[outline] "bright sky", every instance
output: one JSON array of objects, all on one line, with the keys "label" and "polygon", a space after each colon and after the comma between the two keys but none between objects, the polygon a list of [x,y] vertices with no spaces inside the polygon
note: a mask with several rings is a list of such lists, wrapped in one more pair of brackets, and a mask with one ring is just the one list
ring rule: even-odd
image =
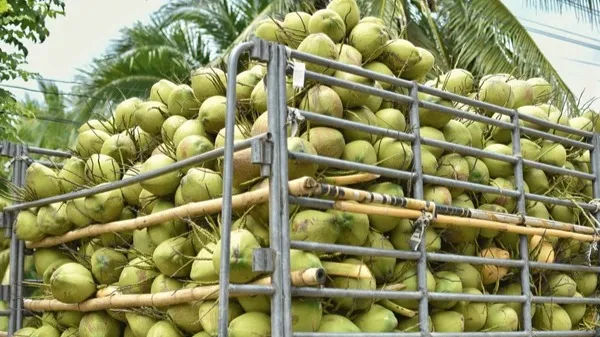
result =
[{"label": "bright sky", "polygon": [[[118,37],[120,29],[130,25],[137,20],[147,21],[150,14],[159,8],[167,0],[66,0],[66,16],[54,20],[49,23],[50,36],[43,44],[30,46],[29,64],[28,69],[38,72],[45,78],[72,81],[79,69],[87,67],[93,57],[101,55],[111,40]],[[598,32],[593,32],[589,25],[579,22],[573,13],[549,14],[526,7],[523,0],[503,0],[508,7],[527,27],[567,37],[591,46],[582,46],[543,35],[535,32],[531,33],[536,42],[576,95],[583,93],[585,99],[600,95],[600,40],[591,37],[598,36]],[[8,83],[36,89],[37,85],[35,81],[26,82],[17,80]],[[13,89],[13,93],[20,98],[24,97],[25,91]],[[58,83],[61,89],[68,92],[71,85]],[[574,35],[555,28],[576,32],[581,35]],[[594,107],[600,109],[600,102],[596,102]],[[33,93],[28,93],[33,97],[42,97]],[[544,26],[539,23],[552,26]]]}]

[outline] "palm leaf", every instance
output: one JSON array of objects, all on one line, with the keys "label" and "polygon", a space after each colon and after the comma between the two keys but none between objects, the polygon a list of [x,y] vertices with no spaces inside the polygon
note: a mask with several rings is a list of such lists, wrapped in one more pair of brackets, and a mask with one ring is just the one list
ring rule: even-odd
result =
[{"label": "palm leaf", "polygon": [[591,25],[596,28],[600,28],[600,0],[527,0],[526,4],[537,9],[549,12],[556,12],[561,13],[566,10],[571,11],[575,14],[578,19]]}]

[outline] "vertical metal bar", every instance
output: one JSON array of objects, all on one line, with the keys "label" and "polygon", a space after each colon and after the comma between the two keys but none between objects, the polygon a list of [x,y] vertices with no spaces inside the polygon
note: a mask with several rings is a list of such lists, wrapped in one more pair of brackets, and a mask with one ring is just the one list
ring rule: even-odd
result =
[{"label": "vertical metal bar", "polygon": [[[279,111],[279,96],[281,88],[279,86],[279,77],[284,75],[279,73],[279,58],[278,47],[274,44],[269,44],[269,61],[267,67],[267,103],[269,132],[271,133],[273,145],[273,152],[271,168],[271,175],[269,181],[269,217],[270,245],[274,252],[275,256],[274,269],[272,275],[272,284],[274,292],[271,298],[271,333],[272,337],[283,337],[283,305],[281,255],[282,251],[281,242],[281,227],[283,227],[281,215],[282,161],[287,160],[287,155],[282,159],[281,138],[286,138],[286,134],[280,133],[282,123],[281,118],[283,112]],[[282,89],[285,90],[285,84]]]},{"label": "vertical metal bar", "polygon": [[[16,303],[17,307],[16,308],[15,329],[17,330],[23,327],[23,294],[24,260],[24,241],[18,239],[17,256],[17,262]],[[28,155],[27,145],[21,145],[15,163],[15,172],[19,173],[15,180],[17,186],[23,186],[25,182],[25,176],[28,163],[25,156]]]},{"label": "vertical metal bar", "polygon": [[[411,107],[409,111],[409,115],[411,130],[415,137],[412,144],[413,156],[413,169],[416,174],[415,178],[412,184],[413,192],[413,197],[417,199],[423,199],[423,176],[421,160],[420,122],[419,116],[418,85],[414,81],[410,93],[412,100]],[[427,277],[426,242],[426,233],[423,232],[422,240],[419,247],[420,255],[417,266],[418,288],[422,295],[419,302],[419,321],[421,336],[426,337],[430,336],[428,302]]]},{"label": "vertical metal bar", "polygon": [[[22,322],[20,309],[23,305],[20,305],[19,290],[21,286],[19,283],[19,269],[22,269],[23,251],[19,249],[22,244],[14,233],[14,221],[16,217],[14,213],[10,217],[10,232],[11,236],[10,247],[10,279],[9,283],[10,287],[10,297],[9,301],[10,305],[10,313],[8,331],[10,335],[20,328]],[[24,173],[22,167],[24,163],[22,156],[23,155],[22,150],[23,146],[17,143],[12,152],[13,160],[13,167],[11,183],[15,185],[20,186],[22,182]]]},{"label": "vertical metal bar", "polygon": [[[590,152],[591,172],[595,177],[593,184],[593,199],[600,199],[600,134],[595,133],[591,140],[594,148]],[[596,219],[600,221],[600,212],[596,212],[594,215]],[[599,259],[600,264],[600,249],[598,249]]]},{"label": "vertical metal bar", "polygon": [[281,273],[282,277],[281,282],[282,301],[283,337],[292,337],[291,310],[291,305],[292,297],[291,293],[290,266],[290,230],[289,226],[288,171],[287,124],[286,126],[287,116],[286,74],[287,56],[285,46],[278,45],[278,79],[279,95],[278,93],[279,105],[278,114],[280,119],[279,124],[279,142],[280,174],[281,184],[280,188],[281,200],[280,218],[281,232],[281,250],[280,254],[281,260]]},{"label": "vertical metal bar", "polygon": [[[524,235],[519,235],[519,246],[520,256],[524,263],[520,273],[521,279],[522,294],[527,298],[523,304],[522,315],[522,326],[524,331],[530,334],[532,330],[531,307],[530,271],[529,268],[529,259],[528,238]],[[524,187],[523,168],[523,159],[521,153],[519,119],[518,113],[515,113],[512,117],[513,126],[512,133],[513,154],[517,159],[514,168],[515,183],[519,196],[517,202],[517,210],[519,214],[526,215],[526,204]]]},{"label": "vertical metal bar", "polygon": [[225,128],[226,130],[224,154],[223,193],[222,221],[221,228],[221,254],[219,276],[219,325],[218,333],[220,337],[228,337],[228,316],[230,268],[230,231],[232,219],[233,169],[234,135],[234,129],[236,106],[237,101],[236,94],[236,85],[237,67],[241,53],[248,47],[248,43],[239,46],[232,51],[229,60],[227,72],[226,118]]}]

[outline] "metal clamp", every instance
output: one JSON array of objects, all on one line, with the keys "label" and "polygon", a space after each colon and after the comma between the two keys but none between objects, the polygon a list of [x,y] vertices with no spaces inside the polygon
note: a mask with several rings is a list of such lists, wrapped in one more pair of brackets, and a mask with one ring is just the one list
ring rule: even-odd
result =
[{"label": "metal clamp", "polygon": [[10,285],[0,285],[0,300],[3,301],[8,302],[10,299]]},{"label": "metal clamp", "polygon": [[253,272],[270,273],[274,272],[275,255],[275,251],[270,248],[258,248],[253,250],[253,259],[252,270]]},{"label": "metal clamp", "polygon": [[410,239],[410,247],[412,251],[417,251],[421,243],[426,229],[434,218],[434,214],[427,212],[423,212],[423,214],[413,222],[413,227],[414,231]]},{"label": "metal clamp", "polygon": [[256,60],[263,62],[267,62],[269,60],[270,52],[270,47],[269,49],[270,44],[268,41],[255,37],[254,37],[252,41],[254,45],[250,52],[250,58]]},{"label": "metal clamp", "polygon": [[260,169],[260,173],[261,177],[266,177],[270,175],[271,170],[272,158],[273,158],[272,153],[273,144],[269,141],[264,139],[258,139],[260,140],[253,141],[251,145],[251,163],[261,165]]}]

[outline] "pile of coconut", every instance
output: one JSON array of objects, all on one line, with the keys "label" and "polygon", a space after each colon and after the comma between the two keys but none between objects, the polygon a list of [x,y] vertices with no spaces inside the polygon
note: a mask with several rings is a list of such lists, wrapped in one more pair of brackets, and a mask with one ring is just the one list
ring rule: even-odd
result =
[{"label": "pile of coconut", "polygon": [[[81,126],[72,155],[60,169],[35,163],[27,169],[26,185],[19,195],[24,201],[43,198],[129,178],[223,146],[226,104],[226,74],[219,68],[195,69],[188,84],[162,80],[153,85],[148,99],[128,98],[116,106],[108,120],[92,120]],[[108,286],[123,294],[149,294],[218,283],[220,256],[219,215],[175,219],[140,230],[111,233],[50,248],[37,249],[26,261],[26,268],[44,283],[29,293],[30,298],[51,298],[67,303],[79,303],[96,296],[97,291]],[[588,110],[582,117],[570,118],[550,103],[553,88],[542,78],[522,79],[503,73],[478,78],[463,68],[435,75],[433,54],[392,33],[378,18],[361,17],[355,0],[334,0],[327,7],[312,14],[297,12],[286,14],[282,21],[268,18],[257,27],[256,36],[315,55],[405,79],[516,110],[555,123],[589,131],[600,129],[598,115]],[[223,184],[233,184],[235,194],[267,186],[248,149],[235,154],[234,181],[222,181],[222,160],[209,161],[116,190],[19,212],[15,229],[18,238],[33,242],[89,226],[153,214],[185,204],[221,197]],[[41,317],[27,318],[18,336],[144,337],[217,336],[217,300],[204,300],[162,308],[145,307],[84,313],[75,311],[45,312]],[[292,302],[293,330],[327,332],[383,332],[418,331],[418,301],[339,298],[295,298]],[[391,216],[358,214],[334,210],[326,211],[292,207],[289,221],[292,239],[409,251],[412,221]],[[302,124],[295,135],[289,129],[288,150],[401,170],[412,170],[413,154],[409,143],[352,129],[337,129],[312,122]],[[329,273],[326,287],[375,290],[394,284],[397,291],[417,291],[416,262],[387,257],[360,257],[291,250],[291,270],[321,267]],[[294,89],[288,80],[287,95],[289,106],[347,120],[408,132],[408,105],[342,88],[307,82],[303,89]],[[517,295],[522,293],[519,270],[499,266],[429,262],[426,282],[429,292]],[[431,301],[430,329],[439,332],[486,331],[516,331],[522,326],[521,303],[481,303],[462,301]],[[513,165],[496,160],[461,155],[430,146],[421,147],[424,174],[515,190]],[[510,131],[420,107],[421,136],[503,154],[512,154]],[[426,229],[427,251],[506,259],[519,258],[518,235],[478,229]],[[265,276],[252,270],[252,250],[269,245],[268,204],[259,204],[235,212],[232,232],[231,283],[248,283]],[[237,77],[236,141],[267,132],[266,65],[248,60]],[[229,305],[229,332],[232,337],[270,336],[270,301],[265,295],[231,298]],[[578,297],[596,296],[597,274],[581,272],[573,273],[532,270],[531,289],[534,295]],[[590,328],[596,323],[596,306],[547,304],[532,306],[534,328],[541,330],[570,330]],[[425,199],[441,204],[515,214],[517,200],[506,196],[430,185],[425,187]],[[590,173],[590,152],[525,135],[520,140],[524,158]],[[592,196],[591,182],[527,167],[524,173],[527,192],[587,202]],[[541,262],[568,262],[583,259],[591,247],[576,240],[534,236],[530,238],[530,259]],[[527,201],[528,215],[592,227],[587,213],[577,208]],[[317,178],[357,173],[309,163],[289,160],[289,179],[308,176]],[[356,83],[405,94],[408,90],[310,63],[306,69]],[[410,182],[381,178],[351,187],[398,196],[410,195]],[[510,122],[508,117],[420,93],[419,99]],[[580,138],[525,121],[522,125],[576,139]],[[360,269],[359,277],[342,271]]]}]

